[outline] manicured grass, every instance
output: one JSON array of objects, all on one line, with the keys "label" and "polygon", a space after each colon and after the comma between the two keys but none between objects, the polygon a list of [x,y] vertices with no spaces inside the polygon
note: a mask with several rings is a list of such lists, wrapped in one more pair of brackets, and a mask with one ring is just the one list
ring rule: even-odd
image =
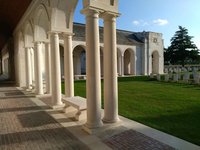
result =
[{"label": "manicured grass", "polygon": [[[119,78],[118,86],[119,92],[119,114],[128,118],[142,123],[157,129],[176,136],[196,144],[200,146],[200,86],[190,85],[186,84],[170,83],[161,82],[150,80],[146,77],[129,77],[125,78]],[[85,81],[75,81],[75,95],[79,95],[85,97]]]}]

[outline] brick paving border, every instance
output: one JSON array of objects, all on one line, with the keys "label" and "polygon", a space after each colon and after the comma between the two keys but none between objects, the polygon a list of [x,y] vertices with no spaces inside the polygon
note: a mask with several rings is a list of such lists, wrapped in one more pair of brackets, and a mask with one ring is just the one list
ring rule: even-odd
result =
[{"label": "brick paving border", "polygon": [[115,135],[103,140],[103,142],[113,149],[114,150],[175,150],[175,149],[154,139],[146,136],[145,135],[135,131],[131,129],[132,130],[128,130]]}]

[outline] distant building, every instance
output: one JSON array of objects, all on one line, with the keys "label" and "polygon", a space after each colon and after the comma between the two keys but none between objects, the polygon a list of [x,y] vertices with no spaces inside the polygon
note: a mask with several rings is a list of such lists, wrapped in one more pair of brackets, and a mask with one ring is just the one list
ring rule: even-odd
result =
[{"label": "distant building", "polygon": [[[151,73],[156,74],[163,74],[163,60],[164,62],[163,53],[163,41],[161,33],[149,32],[134,32],[122,30],[117,30],[117,71],[119,76],[130,75],[150,75]],[[73,49],[74,75],[85,75],[86,71],[85,53],[86,49],[85,34],[85,24],[74,23]],[[101,75],[103,75],[103,47],[104,49],[103,40],[103,29],[104,28],[100,27],[100,43],[101,71]],[[61,56],[61,71],[63,77],[64,75],[64,55],[63,40],[60,44]]]}]

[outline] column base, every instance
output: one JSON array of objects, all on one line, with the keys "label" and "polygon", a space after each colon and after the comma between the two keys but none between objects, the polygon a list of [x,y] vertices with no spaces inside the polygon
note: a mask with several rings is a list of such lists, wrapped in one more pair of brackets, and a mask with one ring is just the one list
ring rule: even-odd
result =
[{"label": "column base", "polygon": [[55,105],[49,106],[53,109],[63,109],[65,105],[66,104],[60,104],[59,105]]},{"label": "column base", "polygon": [[112,129],[118,127],[122,125],[122,121],[118,120],[118,122],[112,123],[108,123],[102,124],[102,126],[101,127],[93,128],[88,128],[87,124],[85,124],[82,128],[83,130],[87,132],[87,133],[92,135],[104,132],[105,130]]},{"label": "column base", "polygon": [[121,120],[117,117],[116,119],[111,120],[104,118],[102,119],[103,123],[116,123],[120,121]]},{"label": "column base", "polygon": [[32,92],[32,89],[31,88],[27,88],[26,91],[28,92]]}]

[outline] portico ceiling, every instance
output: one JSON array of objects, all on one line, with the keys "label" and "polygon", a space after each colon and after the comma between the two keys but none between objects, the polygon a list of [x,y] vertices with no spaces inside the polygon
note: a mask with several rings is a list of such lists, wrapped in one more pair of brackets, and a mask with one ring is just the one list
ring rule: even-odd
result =
[{"label": "portico ceiling", "polygon": [[28,7],[32,0],[0,0],[0,52],[1,50],[7,41],[12,35],[13,31],[20,20],[20,18],[21,18]]}]

